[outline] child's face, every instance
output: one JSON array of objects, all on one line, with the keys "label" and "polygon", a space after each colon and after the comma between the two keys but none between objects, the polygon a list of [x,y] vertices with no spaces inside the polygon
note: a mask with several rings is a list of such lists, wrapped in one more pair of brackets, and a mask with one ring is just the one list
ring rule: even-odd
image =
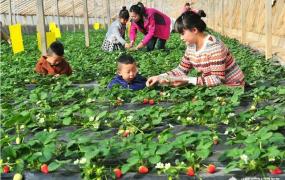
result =
[{"label": "child's face", "polygon": [[126,19],[120,18],[120,23],[124,25],[126,25],[128,21],[128,19]]},{"label": "child's face", "polygon": [[183,30],[183,32],[180,37],[181,37],[181,41],[182,40],[187,44],[192,44],[196,43],[197,39],[197,35],[199,31],[195,28],[191,29],[193,30],[189,30],[187,29]]},{"label": "child's face", "polygon": [[60,56],[57,55],[53,53],[54,54],[48,55],[47,54],[47,59],[46,59],[50,64],[51,65],[56,65],[60,63],[61,61],[61,60]]},{"label": "child's face", "polygon": [[135,63],[133,64],[119,64],[118,67],[118,75],[122,76],[123,79],[129,83],[136,77],[137,73],[137,67]]}]

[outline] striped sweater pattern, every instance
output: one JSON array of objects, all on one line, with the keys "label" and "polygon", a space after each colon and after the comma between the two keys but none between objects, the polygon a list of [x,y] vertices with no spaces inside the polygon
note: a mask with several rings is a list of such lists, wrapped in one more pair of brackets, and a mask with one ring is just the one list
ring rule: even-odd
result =
[{"label": "striped sweater pattern", "polygon": [[244,75],[243,73],[235,61],[234,57],[231,54],[222,41],[218,39],[211,35],[207,35],[204,47],[197,51],[195,45],[188,45],[184,55],[178,67],[166,73],[169,76],[183,76],[187,75],[190,70],[194,68],[201,73],[201,76],[197,77],[197,85],[204,86],[216,86],[222,84],[230,86],[244,86]]}]

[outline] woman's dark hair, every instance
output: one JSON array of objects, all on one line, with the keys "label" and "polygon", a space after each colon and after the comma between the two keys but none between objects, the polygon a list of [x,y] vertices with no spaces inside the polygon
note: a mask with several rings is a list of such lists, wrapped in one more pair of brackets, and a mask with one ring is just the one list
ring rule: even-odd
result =
[{"label": "woman's dark hair", "polygon": [[123,6],[121,10],[120,9],[119,18],[125,19],[129,19],[129,13],[126,7],[127,6]]},{"label": "woman's dark hair", "polygon": [[137,14],[142,18],[142,17],[146,16],[145,12],[145,8],[143,4],[144,3],[139,2],[135,5],[132,5],[130,9],[130,12],[133,12]]},{"label": "woman's dark hair", "polygon": [[54,41],[56,42],[51,43],[48,49],[48,55],[52,55],[52,53],[53,53],[59,56],[63,56],[64,54],[64,47],[62,43],[58,41]]},{"label": "woman's dark hair", "polygon": [[190,6],[190,3],[185,3],[185,6]]},{"label": "woman's dark hair", "polygon": [[174,27],[175,31],[181,34],[184,32],[182,31],[186,29],[190,30],[194,28],[197,28],[199,32],[202,32],[206,30],[206,24],[201,18],[206,16],[205,12],[202,10],[200,10],[196,13],[192,11],[189,11],[185,12],[180,16],[179,16],[175,22]]}]

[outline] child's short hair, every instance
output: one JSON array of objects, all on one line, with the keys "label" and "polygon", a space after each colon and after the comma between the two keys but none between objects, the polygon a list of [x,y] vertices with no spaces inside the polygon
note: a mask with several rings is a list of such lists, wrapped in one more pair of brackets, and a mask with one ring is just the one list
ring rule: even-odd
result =
[{"label": "child's short hair", "polygon": [[59,56],[63,56],[64,54],[64,47],[62,43],[58,41],[56,41],[52,43],[51,44],[48,49],[48,55],[52,55],[53,53]]},{"label": "child's short hair", "polygon": [[134,64],[135,62],[134,58],[130,55],[126,54],[122,54],[121,57],[120,55],[117,61],[117,63],[124,64]]}]

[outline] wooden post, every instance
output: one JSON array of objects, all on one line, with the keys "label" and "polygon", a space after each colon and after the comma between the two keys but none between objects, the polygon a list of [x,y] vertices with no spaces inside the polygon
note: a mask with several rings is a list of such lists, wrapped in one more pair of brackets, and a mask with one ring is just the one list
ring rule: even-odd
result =
[{"label": "wooden post", "polygon": [[85,43],[86,47],[89,47],[89,29],[88,25],[89,26],[88,11],[88,7],[87,0],[83,0],[84,2],[84,25],[85,39]]},{"label": "wooden post", "polygon": [[265,25],[266,43],[265,45],[266,49],[266,59],[268,59],[272,58],[272,3],[271,5],[272,1],[270,0],[265,0],[265,11],[266,9],[265,18]]},{"label": "wooden post", "polygon": [[213,28],[216,32],[217,31],[216,26],[216,21],[215,18],[216,20],[215,13],[215,7],[216,3],[215,5],[215,0],[212,0],[213,14]]},{"label": "wooden post", "polygon": [[43,0],[37,0],[37,10],[38,22],[37,26],[39,34],[40,32],[41,45],[42,55],[46,55],[47,51],[46,40],[46,35],[45,24],[44,13],[44,9]]},{"label": "wooden post", "polygon": [[13,2],[13,9],[14,13],[13,11],[14,17],[14,24],[17,24],[16,9],[16,4],[15,6],[16,2],[15,0]]},{"label": "wooden post", "polygon": [[10,26],[11,25],[13,24],[12,15],[12,11],[11,0],[8,0],[9,16],[9,22],[8,20]]},{"label": "wooden post", "polygon": [[110,0],[106,0],[106,5],[107,15],[107,19],[108,23],[107,21],[108,29],[110,27],[111,23],[111,15],[110,4]]},{"label": "wooden post", "polygon": [[94,0],[94,19],[95,23],[99,21],[97,20],[96,19],[96,13],[97,5],[96,0]]},{"label": "wooden post", "polygon": [[32,25],[35,25],[34,18],[34,16],[32,14],[31,17]]},{"label": "wooden post", "polygon": [[243,0],[241,0],[241,42],[244,43],[245,43],[246,39],[246,19],[245,15],[246,17],[245,5],[245,1]]},{"label": "wooden post", "polygon": [[207,1],[208,5],[207,10],[208,8],[207,17],[207,23],[210,28],[211,26],[211,17],[210,19],[211,15],[211,0],[209,0]]},{"label": "wooden post", "polygon": [[61,29],[60,24],[60,17],[59,10],[58,1],[60,0],[55,0],[56,2],[56,6],[57,20],[57,25],[59,29]]},{"label": "wooden post", "polygon": [[75,20],[75,7],[74,0],[72,1],[73,5],[72,3],[73,9],[73,30],[75,33],[76,29],[75,23],[76,25]]},{"label": "wooden post", "polygon": [[222,35],[224,35],[224,23],[225,25],[224,20],[225,20],[224,17],[224,0],[222,0],[221,4],[222,2],[221,13],[221,24],[222,28],[221,26],[222,30]]}]

